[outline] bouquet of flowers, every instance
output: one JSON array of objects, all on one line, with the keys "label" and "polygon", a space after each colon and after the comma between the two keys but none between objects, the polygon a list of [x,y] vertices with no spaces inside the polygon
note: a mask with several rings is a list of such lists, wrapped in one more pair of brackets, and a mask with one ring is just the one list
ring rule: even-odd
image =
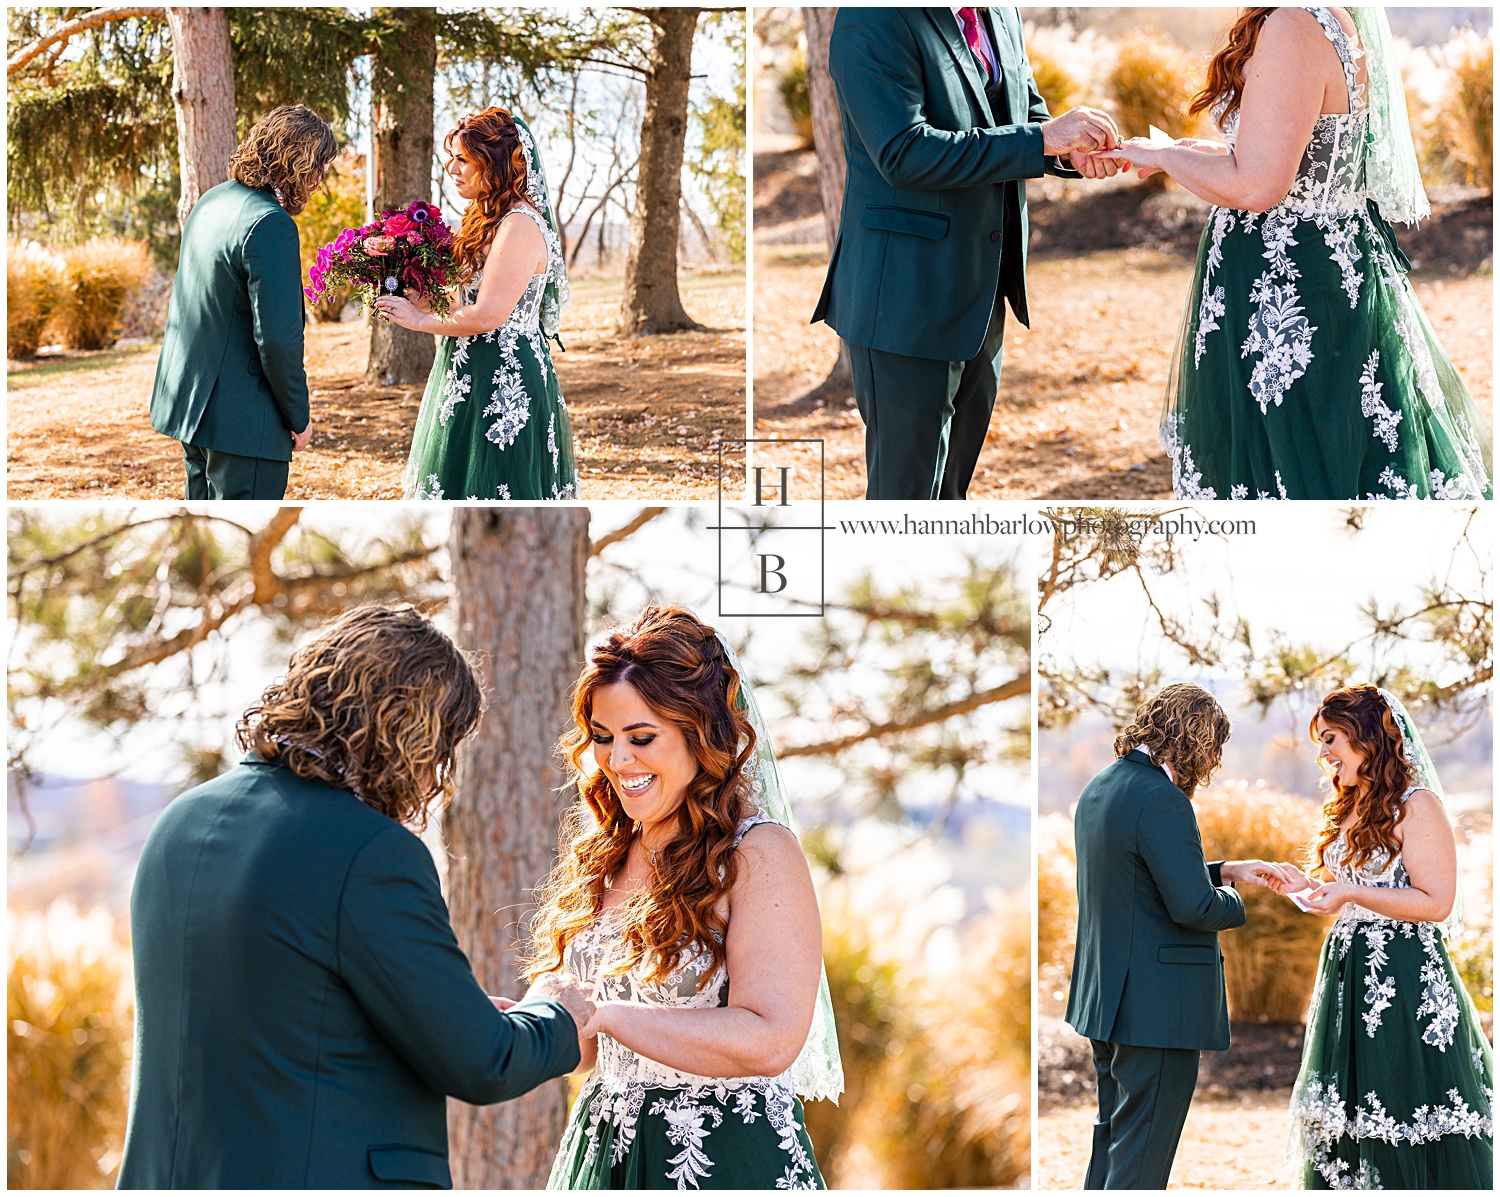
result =
[{"label": "bouquet of flowers", "polygon": [[451,247],[453,235],[436,206],[417,200],[400,211],[383,211],[379,219],[359,229],[344,229],[334,241],[322,247],[309,271],[309,284],[304,290],[309,299],[317,300],[332,288],[352,287],[360,296],[362,307],[369,309],[381,294],[399,294],[410,298],[425,297],[434,313],[443,316],[449,311],[448,283],[456,268]]}]

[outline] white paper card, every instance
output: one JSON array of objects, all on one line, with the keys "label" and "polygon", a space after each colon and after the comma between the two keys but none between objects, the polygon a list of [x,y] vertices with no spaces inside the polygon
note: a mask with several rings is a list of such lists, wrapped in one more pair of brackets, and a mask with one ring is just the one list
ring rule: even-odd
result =
[{"label": "white paper card", "polygon": [[1154,146],[1168,146],[1174,145],[1177,140],[1153,124],[1149,126],[1149,142]]},{"label": "white paper card", "polygon": [[1295,905],[1304,912],[1312,912],[1310,907],[1305,903],[1305,895],[1314,892],[1311,890],[1307,890],[1285,895]]}]

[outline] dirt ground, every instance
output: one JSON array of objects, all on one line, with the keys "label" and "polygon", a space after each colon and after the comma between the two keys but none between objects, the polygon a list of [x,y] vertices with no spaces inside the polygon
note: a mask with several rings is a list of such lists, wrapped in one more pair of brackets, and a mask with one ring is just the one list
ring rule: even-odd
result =
[{"label": "dirt ground", "polygon": [[[1138,499],[1170,497],[1171,464],[1156,440],[1167,373],[1203,219],[1186,192],[1161,193],[1143,204],[1116,193],[1135,184],[1115,180],[1111,193],[1090,198],[1083,184],[1048,180],[1033,189],[1037,251],[1027,264],[1032,330],[1011,321],[1006,332],[1000,393],[969,497],[992,499]],[[827,260],[812,154],[785,152],[757,154],[755,184],[755,425],[757,437],[825,439],[828,498],[858,498],[864,494],[863,425],[852,399],[815,408],[796,400],[824,379],[836,359],[837,337],[824,325],[807,324],[823,284]],[[1411,275],[1421,302],[1480,408],[1491,415],[1493,394],[1492,341],[1493,298],[1487,208],[1471,203],[1446,237],[1424,225],[1423,268]],[[1076,246],[1079,225],[1111,216],[1117,208],[1134,214],[1123,230],[1143,244],[1081,253]],[[798,447],[787,454],[810,457],[815,449]]]},{"label": "dirt ground", "polygon": [[[719,437],[742,438],[745,425],[745,345],[744,274],[686,276],[680,281],[684,306],[704,331],[631,339],[610,332],[622,289],[618,281],[575,281],[561,332],[566,353],[554,352],[554,363],[570,411],[584,499],[708,499],[716,494]],[[11,499],[182,497],[183,477],[180,447],[150,429],[148,407],[159,345],[147,345],[90,353],[69,353],[8,365],[7,495]],[[308,326],[306,356],[315,428],[312,446],[291,463],[288,498],[400,498],[400,479],[421,399],[421,387],[371,388],[361,382],[369,336],[360,322]],[[743,454],[725,455],[741,470]]]},{"label": "dirt ground", "polygon": [[[1284,1155],[1290,1128],[1289,1105],[1290,1088],[1217,1097],[1198,1094],[1191,1107],[1167,1187],[1177,1189],[1256,1190],[1292,1188]],[[1033,1186],[1038,1189],[1080,1189],[1089,1159],[1096,1106],[1091,1100],[1061,1106],[1042,1113],[1037,1124],[1033,1152]]]}]

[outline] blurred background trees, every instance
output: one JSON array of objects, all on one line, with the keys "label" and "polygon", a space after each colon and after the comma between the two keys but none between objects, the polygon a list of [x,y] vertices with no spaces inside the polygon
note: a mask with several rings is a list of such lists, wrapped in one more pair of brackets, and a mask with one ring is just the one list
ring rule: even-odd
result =
[{"label": "blurred background trees", "polygon": [[[551,752],[587,637],[654,598],[689,603],[712,619],[711,554],[697,513],[648,508],[630,515],[490,509],[374,517],[262,506],[206,515],[176,507],[74,511],[14,508],[9,532],[12,918],[42,918],[51,894],[97,903],[83,878],[113,869],[115,896],[163,800],[232,766],[226,728],[300,638],[350,604],[410,600],[455,630],[466,647],[483,652],[492,712],[461,763],[459,795],[433,836],[459,938],[493,992],[514,992],[514,942],[555,842],[556,815],[568,798]],[[1024,886],[1028,871],[1029,615],[1014,547],[966,559],[955,553],[900,578],[887,569],[841,571],[828,620],[725,623],[756,686],[797,804],[825,915],[825,954],[849,1082],[841,1104],[812,1103],[808,1121],[830,1184],[938,1187],[1018,1184],[1028,1172],[1029,915]],[[11,1183],[104,1185],[117,1165],[122,1123],[101,1101],[125,1099],[129,1046],[128,927],[111,915],[55,909],[44,917],[107,926],[115,987],[84,989],[76,1013],[12,1014]],[[495,1109],[454,1108],[452,1152],[457,1183],[498,1188],[541,1185],[568,1107],[561,1083]],[[173,784],[137,811],[102,819],[75,853],[57,852],[53,811],[35,807],[62,742],[82,772],[108,743],[116,761],[150,758],[149,773]],[[30,1028],[20,1048],[45,1045],[80,1075],[99,1069],[113,1080],[62,1096],[17,1074],[17,1018]],[[12,1011],[30,973],[41,966],[12,948]]]},{"label": "blurred background trees", "polygon": [[[25,240],[58,249],[99,235],[146,243],[164,283],[175,269],[181,222],[200,193],[221,180],[233,142],[271,107],[303,102],[331,123],[342,142],[360,145],[366,173],[362,222],[370,212],[424,198],[459,206],[445,190],[434,138],[461,112],[499,102],[527,117],[550,155],[561,135],[597,169],[601,140],[616,142],[624,122],[637,152],[616,157],[616,171],[566,172],[557,200],[564,214],[602,204],[595,227],[600,248],[648,270],[652,287],[628,293],[620,318],[634,332],[692,326],[644,316],[647,293],[675,298],[679,254],[732,264],[743,257],[744,19],[740,10],[661,10],[681,29],[669,66],[654,58],[651,10],[552,10],[487,8],[460,11],[326,8],[213,9],[194,20],[151,7],[99,9],[81,21],[72,9],[36,7],[9,9],[8,192],[14,290],[45,290],[45,274],[35,256],[16,252]],[[431,337],[376,323],[365,376],[375,385],[422,383],[431,360]],[[694,82],[694,51],[710,45],[739,56],[738,83],[716,89]],[[49,341],[43,303],[25,307],[21,324],[41,322],[36,334],[11,338],[24,354]],[[649,187],[637,188],[641,130],[658,169]],[[673,97],[656,133],[646,103],[664,87]],[[563,110],[565,97],[579,98],[579,82],[593,121]],[[330,176],[323,206],[344,208],[332,202],[339,180]],[[121,272],[115,282],[129,294],[141,283]],[[142,332],[159,332],[166,304]],[[696,241],[679,237],[684,212]],[[339,199],[354,197],[348,169]],[[95,321],[119,324],[117,307]]]}]

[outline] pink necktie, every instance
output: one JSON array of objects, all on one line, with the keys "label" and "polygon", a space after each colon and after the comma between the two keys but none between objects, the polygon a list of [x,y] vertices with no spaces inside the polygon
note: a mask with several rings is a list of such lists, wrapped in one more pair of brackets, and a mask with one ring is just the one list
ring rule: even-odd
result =
[{"label": "pink necktie", "polygon": [[965,38],[978,63],[982,73],[986,79],[990,78],[989,66],[982,49],[982,43],[979,22],[976,11],[971,7],[960,8],[958,14],[963,24]]}]

